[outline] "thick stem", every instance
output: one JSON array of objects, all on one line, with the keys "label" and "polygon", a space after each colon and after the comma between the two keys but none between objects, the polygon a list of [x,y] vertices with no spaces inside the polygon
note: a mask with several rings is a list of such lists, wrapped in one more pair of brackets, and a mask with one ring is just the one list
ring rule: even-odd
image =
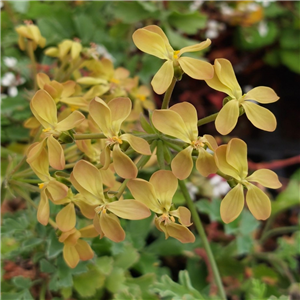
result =
[{"label": "thick stem", "polygon": [[200,126],[201,126],[205,124],[209,123],[215,120],[218,114],[219,113],[214,113],[216,114],[213,114],[204,118],[203,118],[199,120],[198,121],[197,125]]},{"label": "thick stem", "polygon": [[98,133],[100,134],[74,134],[74,139],[77,140],[94,139],[103,139],[107,137],[102,133]]},{"label": "thick stem", "polygon": [[29,57],[31,61],[32,67],[32,74],[34,85],[34,91],[38,90],[37,89],[37,67],[35,57],[34,55],[33,44],[31,40],[27,40],[27,49]]},{"label": "thick stem", "polygon": [[163,102],[161,108],[162,109],[167,109],[169,106],[170,99],[175,85],[177,80],[176,79],[174,76],[170,86],[169,87],[165,93],[163,100]]},{"label": "thick stem", "polygon": [[202,241],[210,263],[213,273],[216,285],[217,285],[219,291],[220,299],[225,300],[227,300],[226,295],[219,272],[218,268],[205,233],[205,231],[202,224],[198,213],[196,209],[190,196],[184,181],[178,180],[180,188],[186,201],[187,205],[191,212],[193,222],[197,230]]}]

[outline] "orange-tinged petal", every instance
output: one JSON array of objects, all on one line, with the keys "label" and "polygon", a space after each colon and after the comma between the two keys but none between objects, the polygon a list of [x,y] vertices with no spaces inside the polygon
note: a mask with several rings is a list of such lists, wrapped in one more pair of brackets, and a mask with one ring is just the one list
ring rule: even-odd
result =
[{"label": "orange-tinged petal", "polygon": [[211,45],[211,41],[210,39],[206,39],[206,40],[198,44],[185,47],[180,50],[179,55],[179,56],[184,53],[189,52],[195,52],[200,51],[206,48]]},{"label": "orange-tinged petal", "polygon": [[192,243],[195,241],[195,237],[191,231],[186,227],[182,225],[171,222],[166,225],[166,229],[169,236],[173,237],[180,241],[182,243]]},{"label": "orange-tinged petal", "polygon": [[48,83],[44,84],[43,90],[44,90],[49,93],[50,96],[54,99],[56,99],[59,95],[57,90],[50,84],[46,84]]},{"label": "orange-tinged petal", "polygon": [[165,222],[160,222],[159,218],[157,217],[155,217],[155,221],[154,219],[155,225],[156,227],[159,231],[164,232],[165,236],[165,240],[166,239],[169,237],[169,233],[168,235],[166,227],[164,223]]},{"label": "orange-tinged petal", "polygon": [[120,136],[120,139],[128,142],[133,149],[137,152],[141,154],[147,155],[151,155],[151,152],[150,147],[147,141],[139,137],[134,136],[130,134],[124,134]]},{"label": "orange-tinged petal", "polygon": [[100,216],[100,225],[103,232],[105,236],[115,242],[120,242],[124,240],[125,238],[125,233],[122,227],[121,227],[119,219],[113,214],[110,214],[102,212]]},{"label": "orange-tinged petal", "polygon": [[111,163],[111,152],[110,147],[108,144],[102,152],[101,151],[100,157],[100,161],[102,165],[103,165],[102,170],[107,170],[109,166]]},{"label": "orange-tinged petal", "polygon": [[93,220],[93,224],[95,229],[98,233],[100,236],[100,238],[103,238],[104,237],[104,233],[103,232],[100,225],[100,215],[96,214],[95,215]]},{"label": "orange-tinged petal", "polygon": [[256,182],[266,187],[274,189],[280,188],[282,185],[280,182],[276,173],[270,170],[266,169],[259,169],[261,170],[256,170],[253,174],[247,177],[246,180],[249,181]]},{"label": "orange-tinged petal", "polygon": [[40,200],[37,212],[37,218],[38,222],[45,226],[47,225],[49,220],[50,210],[49,204],[45,191],[42,191]]},{"label": "orange-tinged petal", "polygon": [[216,59],[215,62],[215,71],[220,81],[231,90],[235,98],[238,99],[242,96],[242,91],[239,84],[237,80],[232,66],[229,60],[223,59]]},{"label": "orange-tinged petal", "polygon": [[234,166],[229,165],[226,159],[226,153],[227,145],[222,145],[217,148],[214,155],[216,164],[220,171],[227,175],[231,176],[236,179],[241,180],[238,170],[233,167]]},{"label": "orange-tinged petal", "polygon": [[116,144],[113,148],[112,152],[112,156],[115,170],[118,175],[123,178],[129,179],[132,178],[136,178],[137,174],[138,174],[138,170],[136,166],[133,162],[127,155],[122,152],[118,144]]},{"label": "orange-tinged petal", "polygon": [[171,110],[163,109],[161,110],[156,110],[153,112],[152,119],[153,124],[157,129],[163,133],[180,139],[190,144],[193,140],[193,136],[190,136],[189,128],[186,126],[183,120],[180,115],[176,112]]},{"label": "orange-tinged petal", "polygon": [[63,250],[63,257],[65,261],[70,268],[75,268],[79,262],[80,260],[79,254],[78,253],[74,245],[65,244]]},{"label": "orange-tinged petal", "polygon": [[68,196],[68,187],[62,183],[53,179],[47,184],[46,189],[52,201],[56,202],[54,201],[60,200]]},{"label": "orange-tinged petal", "polygon": [[93,224],[80,229],[79,232],[81,233],[81,237],[89,237],[87,238],[97,237],[99,235],[95,228]]},{"label": "orange-tinged petal", "polygon": [[248,172],[247,150],[247,144],[243,141],[242,140],[237,138],[232,138],[228,144],[226,152],[226,159],[229,164],[237,170],[238,170],[240,177],[243,179],[247,176]]},{"label": "orange-tinged petal", "polygon": [[56,216],[56,222],[58,226],[59,229],[64,232],[68,231],[75,227],[76,223],[76,217],[75,208],[73,203],[70,203],[64,207]]},{"label": "orange-tinged petal", "polygon": [[257,187],[252,184],[246,185],[248,190],[246,196],[246,201],[249,209],[255,218],[259,220],[265,220],[270,217],[271,211],[271,204],[270,200],[266,194],[261,190]]},{"label": "orange-tinged petal", "polygon": [[111,135],[111,121],[112,123],[111,111],[107,104],[101,99],[97,97],[91,101],[89,107],[90,116],[91,116],[94,121],[100,128],[106,137]]},{"label": "orange-tinged petal", "polygon": [[63,87],[63,91],[62,91],[60,96],[63,98],[67,98],[74,94],[75,90],[76,83],[74,81],[70,80],[67,81],[63,83],[62,82]]},{"label": "orange-tinged petal", "polygon": [[181,151],[176,155],[172,161],[171,166],[172,171],[173,173],[178,179],[183,180],[185,179],[191,174],[193,167],[192,153],[193,149],[190,145],[188,147]]},{"label": "orange-tinged petal", "polygon": [[89,205],[97,204],[101,204],[104,198],[103,191],[102,179],[101,175],[99,171],[95,166],[88,162],[84,160],[80,160],[73,168],[72,177],[70,177],[72,183],[77,190],[85,197],[92,201]]},{"label": "orange-tinged petal", "polygon": [[48,76],[49,75],[47,75],[43,73],[38,73],[37,76],[37,83],[40,89],[43,89],[45,84],[50,84],[50,80]]},{"label": "orange-tinged petal", "polygon": [[137,48],[144,52],[162,59],[168,59],[168,52],[167,50],[165,41],[162,36],[157,33],[152,31],[152,29],[150,32],[151,27],[149,28],[142,28],[135,31],[132,36],[134,42]]},{"label": "orange-tinged petal", "polygon": [[[68,243],[74,245],[76,244],[78,239],[79,239],[81,235],[78,230],[74,228],[67,232],[64,232],[60,235],[59,240],[59,242],[64,243]],[[68,240],[70,237],[71,243]]]},{"label": "orange-tinged petal", "polygon": [[152,214],[151,213],[147,206],[143,204],[143,203],[136,200],[121,200],[113,202],[107,204],[106,207],[107,209],[119,217],[124,219],[137,220],[143,219],[148,217]]},{"label": "orange-tinged petal", "polygon": [[166,209],[167,211],[169,210],[172,203],[172,199],[176,191],[178,186],[178,182],[176,177],[175,177],[171,171],[164,170],[160,170],[160,171],[155,172],[151,177],[149,181],[153,186],[158,199],[160,202],[162,207]]},{"label": "orange-tinged petal", "polygon": [[277,94],[276,94],[274,90],[268,87],[263,86],[259,86],[249,91],[244,99],[245,100],[254,100],[260,103],[271,103],[275,102],[280,99],[279,98]]},{"label": "orange-tinged petal", "polygon": [[127,185],[131,193],[136,200],[143,203],[153,211],[159,214],[163,213],[160,207],[153,185],[146,181],[142,179],[137,178],[129,181]]},{"label": "orange-tinged petal", "polygon": [[190,210],[185,207],[181,206],[176,210],[170,211],[170,214],[173,216],[177,217],[179,220],[179,222],[185,226],[189,226],[192,225],[191,220],[191,214]]},{"label": "orange-tinged petal", "polygon": [[99,171],[100,171],[103,182],[103,184],[107,186],[108,187],[113,187],[115,185],[116,181],[115,175],[113,174],[115,174],[112,170],[108,169],[104,170],[100,169]]},{"label": "orange-tinged petal", "polygon": [[221,217],[223,221],[227,224],[235,220],[240,214],[244,206],[244,199],[243,186],[240,184],[238,184],[225,196],[221,203],[220,210]]},{"label": "orange-tinged petal", "polygon": [[245,111],[247,117],[254,126],[260,129],[267,131],[272,132],[276,129],[277,123],[276,119],[273,113],[269,111],[269,110],[254,103],[249,101],[245,101],[241,103]]},{"label": "orange-tinged petal", "polygon": [[188,57],[179,57],[178,61],[182,69],[186,74],[195,79],[201,80],[205,80],[212,79],[214,75],[214,70],[213,66],[209,63],[201,60]]},{"label": "orange-tinged petal", "polygon": [[57,124],[57,125],[55,129],[59,131],[66,131],[72,129],[77,126],[82,122],[85,120],[85,116],[80,112],[78,111],[74,111],[66,118]]},{"label": "orange-tinged petal", "polygon": [[64,151],[60,143],[51,135],[50,135],[47,140],[48,151],[49,161],[50,166],[58,170],[63,170],[65,167],[65,162]]},{"label": "orange-tinged petal", "polygon": [[151,82],[154,91],[158,94],[162,94],[168,89],[171,84],[174,74],[173,62],[171,60],[167,60],[161,67],[158,71],[154,76]]},{"label": "orange-tinged petal", "polygon": [[[90,205],[87,203],[86,202],[84,198],[82,199],[78,198],[77,200],[73,199],[74,204],[78,207],[79,207],[80,211],[85,217],[89,219],[93,219],[95,214],[95,209],[96,205]],[[81,194],[78,194],[75,196],[79,195]]]},{"label": "orange-tinged petal", "polygon": [[111,112],[111,125],[114,133],[119,133],[122,122],[128,117],[131,111],[132,103],[130,99],[126,97],[117,97],[119,98],[112,99],[108,104],[108,106]]},{"label": "orange-tinged petal", "polygon": [[198,121],[197,112],[194,106],[191,104],[187,102],[182,102],[184,103],[180,103],[173,105],[170,109],[171,111],[175,111],[179,114],[188,130],[190,139],[192,140],[196,140],[198,136],[198,127],[197,123]]},{"label": "orange-tinged petal", "polygon": [[210,150],[215,151],[217,149],[218,145],[214,137],[210,135],[206,135],[208,134],[204,135],[203,137],[206,141],[205,142],[209,148]]},{"label": "orange-tinged petal", "polygon": [[231,100],[224,105],[218,114],[216,120],[215,119],[215,124],[217,131],[223,135],[227,135],[228,134],[233,130],[237,123],[239,115],[239,102],[236,100]]},{"label": "orange-tinged petal", "polygon": [[44,128],[48,128],[56,125],[57,123],[57,113],[56,104],[52,97],[47,92],[43,90],[38,90],[35,94],[30,103],[30,107],[32,112],[36,118],[42,125]]},{"label": "orange-tinged petal", "polygon": [[[46,138],[44,138],[41,142],[37,142],[29,146],[28,150],[27,159],[27,163],[30,164],[41,157],[42,158],[44,158],[44,154],[43,156],[42,153],[43,151],[45,155],[46,150],[45,149],[45,144]],[[47,164],[45,166],[45,170],[47,170],[46,172],[48,173],[48,163],[47,154],[45,158],[47,162]]]},{"label": "orange-tinged petal", "polygon": [[198,157],[196,161],[196,167],[199,172],[202,176],[206,177],[210,174],[213,174],[217,172],[218,168],[216,165],[215,160],[213,155],[209,153],[203,148],[202,147],[199,151]]},{"label": "orange-tinged petal", "polygon": [[90,246],[86,241],[82,240],[78,240],[77,245],[76,243],[75,248],[79,255],[80,259],[80,260],[85,261],[92,259],[94,257],[94,253]]}]

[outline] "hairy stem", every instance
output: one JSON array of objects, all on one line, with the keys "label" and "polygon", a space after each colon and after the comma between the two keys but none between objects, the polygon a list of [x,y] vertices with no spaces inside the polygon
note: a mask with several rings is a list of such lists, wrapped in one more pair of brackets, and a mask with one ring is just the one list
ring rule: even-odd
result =
[{"label": "hairy stem", "polygon": [[226,300],[226,295],[222,282],[219,271],[212,252],[207,238],[205,232],[204,228],[202,224],[198,213],[190,196],[184,181],[178,180],[180,188],[186,201],[187,205],[191,212],[192,218],[195,226],[202,241],[210,263],[213,273],[216,285],[217,285],[219,291],[220,299],[225,300]]}]

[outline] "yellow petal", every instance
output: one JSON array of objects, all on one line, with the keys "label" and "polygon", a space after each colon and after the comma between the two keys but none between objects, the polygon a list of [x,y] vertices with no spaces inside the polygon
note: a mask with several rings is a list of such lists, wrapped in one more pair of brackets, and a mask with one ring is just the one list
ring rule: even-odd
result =
[{"label": "yellow petal", "polygon": [[257,187],[252,184],[248,184],[250,185],[247,185],[247,190],[248,189],[246,197],[246,201],[249,209],[255,218],[259,220],[265,220],[270,217],[271,211],[271,204],[270,200],[266,194],[261,190]]},{"label": "yellow petal", "polygon": [[80,232],[76,229],[74,228],[67,232],[64,232],[60,235],[59,240],[59,242],[64,243],[66,243],[74,245],[78,242],[77,241],[81,236]]},{"label": "yellow petal", "polygon": [[253,174],[247,177],[246,180],[256,182],[266,187],[274,189],[280,188],[282,185],[280,182],[276,173],[270,170],[266,169],[259,169],[261,170],[256,170]]},{"label": "yellow petal", "polygon": [[110,214],[102,212],[100,216],[100,225],[103,232],[106,237],[115,242],[120,242],[124,240],[125,238],[125,233],[122,227],[121,227],[119,219],[113,214]]},{"label": "yellow petal", "polygon": [[172,203],[172,199],[177,189],[178,183],[177,178],[175,177],[171,171],[164,170],[160,170],[160,171],[155,172],[151,177],[149,181],[153,186],[158,199],[160,202],[162,207],[169,211],[170,207]]},{"label": "yellow petal", "polygon": [[63,250],[63,257],[65,261],[70,268],[75,268],[79,262],[80,260],[79,254],[78,253],[74,245],[65,244]]},{"label": "yellow petal", "polygon": [[185,47],[180,50],[179,55],[179,56],[183,54],[184,53],[189,52],[193,52],[200,51],[206,48],[211,44],[211,40],[210,39],[206,39],[206,41],[204,41],[198,44],[190,46]]},{"label": "yellow petal", "polygon": [[215,151],[217,149],[218,145],[214,137],[210,135],[206,135],[208,134],[204,135],[203,137],[206,141],[205,142],[209,148],[210,150]]},{"label": "yellow petal", "polygon": [[217,131],[223,135],[227,135],[228,134],[233,130],[237,123],[239,115],[239,102],[236,100],[231,100],[224,105],[218,114],[216,119],[215,124]]},{"label": "yellow petal", "polygon": [[59,54],[60,58],[62,58],[66,55],[67,55],[70,50],[72,46],[73,41],[69,40],[65,40],[58,45],[59,47]]},{"label": "yellow petal", "polygon": [[75,90],[76,84],[74,81],[70,80],[67,81],[63,83],[62,82],[63,87],[63,91],[62,91],[60,96],[63,98],[67,98],[74,94]]},{"label": "yellow petal", "polygon": [[260,129],[267,131],[272,132],[276,129],[277,123],[276,119],[273,113],[272,114],[269,110],[254,103],[249,101],[245,101],[241,103],[244,108],[247,116],[247,117],[254,126]]},{"label": "yellow petal", "polygon": [[210,174],[213,174],[217,172],[218,168],[216,165],[215,161],[214,156],[206,151],[205,149],[201,148],[199,151],[198,157],[196,161],[196,167],[199,172],[202,176],[206,177]]},{"label": "yellow petal", "polygon": [[226,224],[231,222],[235,220],[240,214],[244,206],[244,199],[243,186],[240,184],[238,184],[225,196],[221,203],[220,210],[221,217],[224,222]]},{"label": "yellow petal", "polygon": [[107,204],[106,207],[107,209],[119,217],[124,219],[137,220],[143,219],[149,217],[151,214],[150,210],[143,203],[136,200],[121,200],[113,202]]},{"label": "yellow petal", "polygon": [[100,223],[100,216],[97,214],[96,213],[93,220],[93,224],[95,229],[98,233],[100,236],[100,238],[103,238],[104,236],[104,234],[101,228]]},{"label": "yellow petal", "polygon": [[227,175],[231,176],[236,179],[239,180],[241,180],[238,170],[236,169],[227,162],[226,157],[226,153],[227,145],[222,145],[217,148],[214,155],[216,164],[220,171]]},{"label": "yellow petal", "polygon": [[216,59],[215,62],[215,71],[220,81],[231,90],[234,96],[234,98],[239,99],[242,95],[242,91],[239,85],[237,80],[232,66],[229,60],[223,59]]},{"label": "yellow petal", "polygon": [[59,53],[58,48],[54,47],[51,47],[47,48],[44,52],[45,55],[52,57],[58,57],[59,55]]},{"label": "yellow petal", "polygon": [[130,134],[124,134],[120,136],[120,139],[128,142],[133,149],[134,150],[139,153],[142,154],[147,155],[151,155],[151,152],[150,147],[147,141],[139,137],[134,136]]},{"label": "yellow petal", "polygon": [[155,33],[159,35],[163,40],[166,47],[169,52],[173,52],[174,51],[172,47],[170,46],[169,41],[167,37],[163,31],[159,26],[155,25],[150,25],[145,27],[144,28],[144,29]]},{"label": "yellow petal", "polygon": [[85,116],[80,112],[78,111],[74,111],[66,118],[57,124],[56,128],[55,129],[59,131],[66,131],[74,128],[79,125],[79,124],[85,120]]},{"label": "yellow petal", "polygon": [[92,259],[94,257],[94,253],[90,246],[86,241],[82,240],[78,240],[77,245],[76,243],[75,248],[78,254],[79,254],[80,260],[85,261]]},{"label": "yellow petal", "polygon": [[57,181],[52,178],[48,184],[47,183],[46,189],[52,201],[56,202],[55,201],[63,199],[63,198],[67,197],[68,193],[68,187],[62,183]]},{"label": "yellow petal", "polygon": [[178,179],[183,180],[185,179],[191,174],[193,166],[192,153],[193,149],[190,145],[188,147],[181,151],[176,155],[172,161],[171,166],[171,168],[173,173]]},{"label": "yellow petal", "polygon": [[173,105],[170,109],[171,111],[175,111],[179,114],[188,130],[189,134],[189,138],[192,140],[196,140],[198,136],[198,127],[197,123],[198,121],[197,112],[194,106],[191,104],[187,102],[182,102],[184,103],[180,103]]},{"label": "yellow petal", "polygon": [[129,180],[127,186],[135,199],[143,203],[153,211],[159,214],[161,214],[162,213],[153,185],[146,181],[142,179],[137,178],[135,179]]},{"label": "yellow petal", "polygon": [[163,133],[180,139],[188,143],[192,142],[194,136],[190,136],[189,128],[185,125],[185,123],[181,117],[177,112],[171,110],[163,109],[161,110],[156,110],[153,112],[152,119],[153,124],[157,129]]},{"label": "yellow petal", "polygon": [[64,232],[67,231],[68,231],[75,227],[76,223],[76,215],[74,205],[73,203],[70,203],[64,207],[56,216],[56,222],[58,226],[59,229]]},{"label": "yellow petal", "polygon": [[43,88],[45,84],[50,84],[50,80],[48,76],[49,75],[47,75],[43,73],[38,73],[37,76],[37,83],[40,89],[44,89]]},{"label": "yellow petal", "polygon": [[136,166],[133,162],[127,155],[122,152],[118,144],[116,144],[113,148],[112,152],[112,156],[115,170],[118,175],[123,178],[129,179],[132,178],[136,178],[138,171],[138,170]]},{"label": "yellow petal", "polygon": [[192,243],[195,241],[195,237],[191,231],[186,227],[182,225],[171,222],[166,225],[166,229],[169,236],[173,237],[180,241],[182,243]]},{"label": "yellow petal", "polygon": [[128,117],[131,111],[132,103],[130,99],[126,97],[117,97],[119,98],[112,99],[108,104],[108,106],[111,112],[111,125],[113,129],[113,132],[118,133],[120,130],[121,125],[124,120]]},{"label": "yellow petal", "polygon": [[[79,207],[80,211],[85,217],[89,219],[93,219],[95,214],[95,209],[96,205],[88,205],[90,204],[86,203],[85,198],[81,197],[80,198],[81,194],[77,194],[74,198],[73,201],[76,206]],[[80,196],[77,196],[78,195]]]},{"label": "yellow petal", "polygon": [[104,134],[105,136],[109,136],[112,134],[111,131],[111,119],[112,119],[111,115],[111,111],[107,104],[101,99],[97,97],[91,101],[89,107],[90,116],[91,116],[94,121],[100,128]]},{"label": "yellow petal", "polygon": [[77,190],[87,199],[90,205],[101,204],[104,198],[103,192],[103,188],[101,175],[99,171],[95,166],[88,162],[84,160],[79,160],[74,167],[70,178],[72,183]]},{"label": "yellow petal", "polygon": [[79,57],[80,53],[82,49],[82,45],[81,44],[77,42],[73,42],[72,44],[71,51],[71,56],[73,60]]},{"label": "yellow petal", "polygon": [[80,229],[79,232],[81,233],[81,237],[89,237],[87,238],[97,237],[99,235],[95,228],[93,224]]},{"label": "yellow petal", "polygon": [[276,102],[279,98],[273,89],[263,86],[259,86],[249,91],[244,99],[245,100],[254,100],[260,103],[271,103]]},{"label": "yellow petal", "polygon": [[204,61],[188,57],[179,57],[178,61],[182,69],[186,74],[195,79],[201,80],[205,80],[212,79],[214,75],[214,70],[213,66],[209,63]]},{"label": "yellow petal", "polygon": [[192,225],[191,220],[191,214],[190,210],[185,207],[181,206],[176,210],[170,211],[170,214],[173,216],[177,217],[179,220],[179,222],[185,226],[189,226]]},{"label": "yellow petal", "polygon": [[23,51],[25,51],[26,47],[26,45],[24,37],[23,38],[20,34],[18,38],[18,42],[19,48]]},{"label": "yellow petal", "polygon": [[247,176],[248,172],[247,150],[247,145],[244,141],[240,140],[242,139],[232,138],[228,144],[226,152],[226,159],[229,164],[237,170],[238,170],[240,177],[244,179]]},{"label": "yellow petal", "polygon": [[45,226],[47,225],[49,220],[50,210],[49,204],[45,191],[42,191],[40,200],[37,212],[37,218],[38,222]]},{"label": "yellow petal", "polygon": [[162,94],[168,89],[171,84],[174,74],[173,62],[171,60],[167,60],[161,67],[158,71],[154,76],[151,82],[154,91],[158,94]]},{"label": "yellow petal", "polygon": [[30,103],[30,107],[32,112],[36,118],[42,125],[44,128],[48,128],[57,124],[57,113],[56,104],[52,97],[45,91],[44,90],[40,90],[35,93],[35,94]]},{"label": "yellow petal", "polygon": [[50,135],[47,140],[48,151],[49,159],[49,163],[51,166],[52,167],[57,170],[63,170],[65,167],[65,162],[64,151],[60,143],[51,135]]},{"label": "yellow petal", "polygon": [[90,85],[106,84],[108,82],[105,79],[93,77],[85,76],[87,77],[82,77],[76,80],[79,84]]},{"label": "yellow petal", "polygon": [[168,53],[164,39],[158,34],[158,33],[148,30],[152,28],[142,28],[135,31],[132,36],[134,42],[137,48],[144,52],[162,59],[168,59]]}]

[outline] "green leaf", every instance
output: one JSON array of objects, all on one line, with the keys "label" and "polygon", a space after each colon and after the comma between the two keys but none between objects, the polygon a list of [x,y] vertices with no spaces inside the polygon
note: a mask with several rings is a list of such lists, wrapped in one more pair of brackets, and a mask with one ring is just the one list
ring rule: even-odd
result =
[{"label": "green leaf", "polygon": [[119,19],[126,23],[132,24],[140,21],[144,19],[149,18],[152,14],[152,12],[150,12],[144,8],[144,6],[140,4],[141,3],[137,1],[123,2],[119,1],[114,3],[114,7],[113,12],[116,19]]},{"label": "green leaf", "polygon": [[204,199],[200,199],[199,201],[195,202],[195,205],[199,212],[208,214],[210,218],[211,221],[222,221],[220,215],[220,206],[221,200],[215,198],[211,201]]},{"label": "green leaf", "polygon": [[251,235],[246,235],[244,236],[237,236],[236,240],[237,246],[237,254],[240,255],[250,253],[253,247],[253,237],[252,239]]},{"label": "green leaf", "polygon": [[16,12],[23,14],[27,13],[29,6],[29,1],[25,1],[23,0],[21,1],[9,1],[9,3]]},{"label": "green leaf", "polygon": [[59,287],[63,287],[63,288],[72,286],[73,285],[72,270],[72,269],[67,266],[61,255],[57,260],[58,274],[58,283],[57,283]]},{"label": "green leaf", "polygon": [[122,287],[126,279],[125,277],[124,270],[120,268],[114,268],[112,272],[107,278],[106,284],[106,288],[112,293],[116,293],[121,290]]},{"label": "green leaf", "polygon": [[97,30],[96,26],[91,20],[89,16],[84,14],[78,14],[73,17],[75,27],[78,34],[78,36],[81,40],[82,44],[88,45],[89,43],[93,41],[93,37],[95,33]]},{"label": "green leaf", "polygon": [[299,52],[300,46],[300,38],[299,40],[300,31],[295,29],[294,30],[290,28],[282,29],[279,40],[281,48],[293,50],[298,50]]},{"label": "green leaf", "polygon": [[283,64],[293,71],[293,72],[300,73],[300,62],[299,49],[297,50],[281,50],[280,52],[280,56]]},{"label": "green leaf", "polygon": [[110,274],[113,268],[114,261],[112,257],[107,256],[103,256],[96,259],[96,266],[100,272],[106,275]]},{"label": "green leaf", "polygon": [[56,270],[55,266],[47,260],[46,259],[42,259],[40,262],[40,269],[42,272],[49,273],[54,273]]},{"label": "green leaf", "polygon": [[131,244],[127,243],[124,245],[124,249],[123,252],[115,256],[115,261],[114,265],[117,267],[124,269],[129,269],[132,265],[138,261],[140,256],[137,250]]},{"label": "green leaf", "polygon": [[260,226],[260,222],[256,219],[253,216],[248,210],[244,210],[242,213],[242,215],[239,226],[240,228],[240,233],[243,235],[248,235],[254,231]]},{"label": "green leaf", "polygon": [[146,274],[146,275],[138,277],[139,278],[130,278],[126,280],[126,285],[129,286],[136,285],[138,286],[141,293],[140,298],[143,299],[152,300],[157,299],[157,296],[150,292],[149,289],[150,285],[154,284],[156,278],[155,274]]},{"label": "green leaf", "polygon": [[30,278],[28,278],[21,276],[16,276],[18,277],[13,277],[12,279],[12,283],[17,287],[23,289],[27,289],[31,287],[32,286],[32,282]]},{"label": "green leaf", "polygon": [[41,244],[43,244],[43,240],[39,238],[32,238],[25,240],[22,244],[23,250],[26,250]]},{"label": "green leaf", "polygon": [[63,248],[63,244],[58,241],[58,237],[56,235],[54,230],[52,230],[49,235],[47,251],[47,255],[49,258],[53,258],[60,254],[62,252]]},{"label": "green leaf", "polygon": [[199,29],[201,29],[205,28],[207,19],[207,16],[202,14],[198,11],[190,12],[185,14],[175,11],[169,15],[168,20],[171,26],[173,26],[177,29],[184,33],[191,34],[196,34]]}]

